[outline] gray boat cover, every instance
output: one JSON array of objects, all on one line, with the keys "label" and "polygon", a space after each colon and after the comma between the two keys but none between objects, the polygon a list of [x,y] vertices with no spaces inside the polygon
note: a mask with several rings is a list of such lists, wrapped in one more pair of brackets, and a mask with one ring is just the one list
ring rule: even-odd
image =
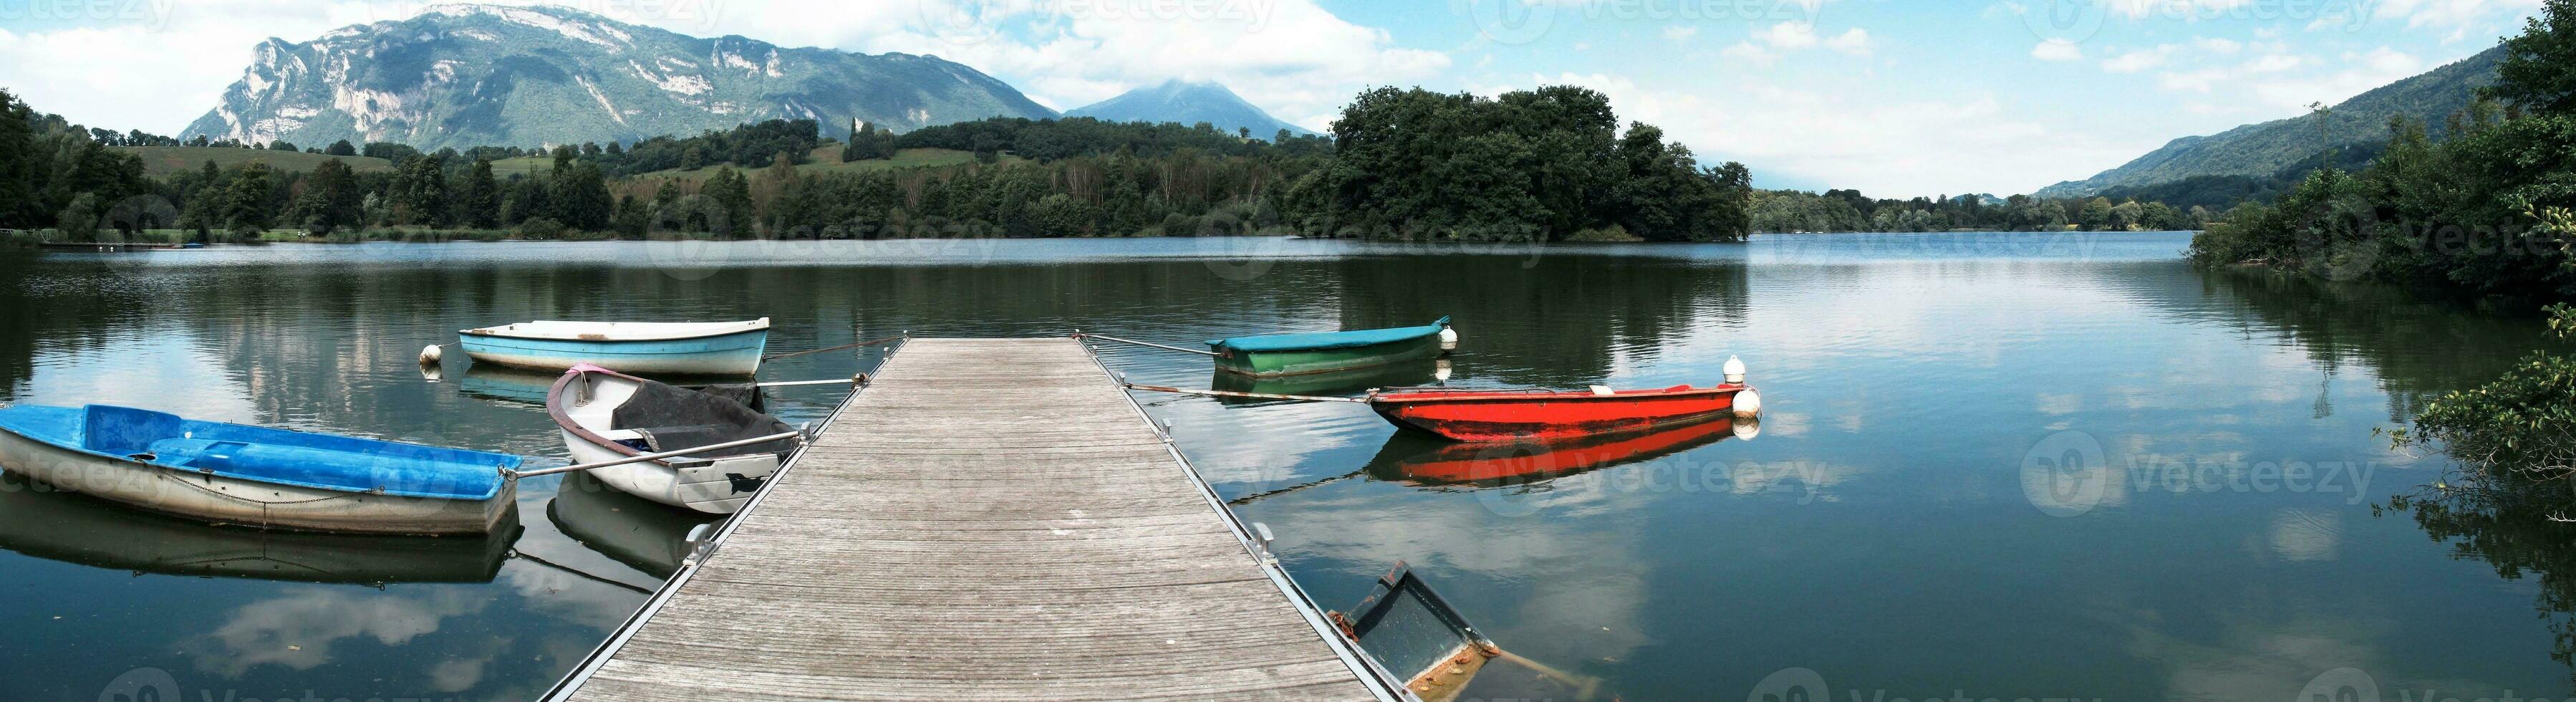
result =
[{"label": "gray boat cover", "polygon": [[[752,386],[719,386],[703,392],[647,380],[642,382],[634,394],[612,413],[612,428],[632,430],[645,437],[643,449],[652,452],[672,451],[794,431],[786,422],[755,410],[735,398],[748,396],[756,398],[759,389]],[[783,461],[796,446],[793,440],[779,440],[718,452],[723,455],[777,454]]]}]

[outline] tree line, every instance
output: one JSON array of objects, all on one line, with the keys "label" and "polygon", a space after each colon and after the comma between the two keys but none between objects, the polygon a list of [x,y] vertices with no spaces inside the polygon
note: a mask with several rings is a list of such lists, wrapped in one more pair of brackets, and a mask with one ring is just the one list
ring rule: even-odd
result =
[{"label": "tree line", "polygon": [[[1035,236],[1227,235],[1260,232],[1349,237],[1509,240],[1738,240],[1748,232],[1749,173],[1738,163],[1702,168],[1690,152],[1650,125],[1631,123],[1622,133],[1604,95],[1577,87],[1552,87],[1489,98],[1387,89],[1362,94],[1329,137],[1276,133],[1268,141],[1199,125],[993,118],[894,134],[859,124],[840,141],[843,161],[890,158],[904,148],[975,151],[977,162],[953,166],[857,169],[798,169],[826,142],[813,120],[775,120],[689,137],[532,149],[489,146],[424,153],[402,144],[340,142],[303,152],[384,159],[391,170],[361,170],[334,158],[304,173],[256,162],[203,166],[157,179],[144,179],[139,157],[114,145],[167,145],[157,137],[82,129],[0,94],[0,166],[0,197],[11,203],[5,228],[55,228],[76,239],[101,231],[182,228],[209,239],[246,239],[276,227],[345,238],[370,229],[461,230],[541,237],[586,234],[639,236],[658,230],[726,237]],[[540,154],[551,166],[496,176],[494,161]],[[290,143],[242,146],[299,151]]]},{"label": "tree line", "polygon": [[1753,229],[1762,232],[1917,232],[1963,230],[1990,231],[2060,231],[2070,229],[2098,231],[2198,231],[2214,219],[2210,209],[2198,205],[2183,210],[2159,201],[2103,197],[2083,198],[2048,198],[2019,194],[1993,201],[1982,195],[1943,196],[1935,198],[1872,199],[1855,190],[1836,189],[1818,193],[1790,190],[1763,190],[1751,195]]}]

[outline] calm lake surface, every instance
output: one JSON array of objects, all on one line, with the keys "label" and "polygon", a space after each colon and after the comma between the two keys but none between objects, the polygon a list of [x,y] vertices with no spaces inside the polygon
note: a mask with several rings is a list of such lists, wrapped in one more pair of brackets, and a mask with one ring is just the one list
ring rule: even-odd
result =
[{"label": "calm lake surface", "polygon": [[[2571,602],[2544,589],[2568,534],[2539,525],[2429,527],[2384,503],[2440,479],[2445,462],[2392,451],[2372,429],[2397,426],[2433,395],[2482,382],[2544,342],[2540,323],[2411,299],[2388,289],[2193,270],[2178,258],[2188,234],[1771,235],[1743,245],[1470,249],[1279,240],[287,245],[198,251],[0,256],[0,401],[128,404],[206,418],[560,457],[564,451],[540,405],[548,377],[470,370],[458,353],[427,383],[412,358],[462,328],[530,319],[776,319],[773,352],[893,335],[1056,335],[1079,329],[1170,343],[1250,333],[1416,325],[1450,314],[1464,339],[1450,384],[1655,387],[1715,381],[1729,355],[1742,356],[1768,405],[1756,439],[1702,432],[1560,454],[1482,456],[1554,471],[1475,483],[1443,471],[1480,456],[1395,431],[1361,407],[1139,396],[1246,520],[1268,523],[1295,578],[1326,607],[1348,607],[1391,564],[1404,560],[1508,650],[1605,683],[1630,700],[1741,698],[1802,679],[1822,680],[1835,698],[2291,699],[2323,674],[2366,681],[2387,697],[2570,696]],[[361,539],[218,529],[138,514],[10,480],[0,496],[0,700],[92,700],[121,676],[167,673],[190,698],[525,698],[544,690],[638,606],[677,562],[677,541],[698,520],[579,481],[532,480],[521,490],[517,532],[492,539]],[[1105,360],[1140,383],[1207,386],[1205,358],[1106,346]],[[832,353],[770,363],[764,380],[843,377],[875,366],[875,354]],[[773,390],[773,407],[793,423],[823,416],[843,389]],[[1423,368],[1352,380],[1360,386],[1429,383]]]}]

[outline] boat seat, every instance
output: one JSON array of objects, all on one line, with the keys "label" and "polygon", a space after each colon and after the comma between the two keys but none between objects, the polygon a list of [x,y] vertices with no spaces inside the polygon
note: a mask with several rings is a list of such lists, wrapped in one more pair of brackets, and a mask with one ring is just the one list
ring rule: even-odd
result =
[{"label": "boat seat", "polygon": [[84,408],[81,449],[116,456],[155,453],[151,445],[161,440],[183,437],[183,418],[167,413],[108,405],[89,405]]}]

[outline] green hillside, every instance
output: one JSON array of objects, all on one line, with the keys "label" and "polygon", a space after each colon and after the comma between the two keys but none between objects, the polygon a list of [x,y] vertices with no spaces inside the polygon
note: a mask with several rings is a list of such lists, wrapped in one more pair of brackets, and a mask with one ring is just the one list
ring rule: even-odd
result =
[{"label": "green hillside", "polygon": [[[2128,163],[2085,180],[2061,182],[2034,193],[2046,197],[2092,196],[2116,189],[2136,189],[2206,176],[2244,176],[2265,179],[2300,161],[2315,159],[2325,145],[2314,117],[2301,116],[2238,127],[2215,135],[2183,137]],[[2404,115],[2428,125],[2430,134],[2439,139],[2449,116],[2470,104],[2475,89],[2492,83],[2503,52],[2501,46],[2431,71],[2362,93],[2331,109],[2327,134],[2338,147],[2385,142],[2388,135],[2386,125],[2391,116]]]},{"label": "green hillside", "polygon": [[385,171],[391,169],[391,163],[385,159],[353,156],[336,157],[302,152],[222,147],[149,146],[145,147],[111,147],[135,154],[142,159],[148,177],[163,177],[176,172],[197,169],[210,159],[221,169],[254,162],[265,163],[280,171],[305,172],[328,159],[340,159],[358,171]]}]

